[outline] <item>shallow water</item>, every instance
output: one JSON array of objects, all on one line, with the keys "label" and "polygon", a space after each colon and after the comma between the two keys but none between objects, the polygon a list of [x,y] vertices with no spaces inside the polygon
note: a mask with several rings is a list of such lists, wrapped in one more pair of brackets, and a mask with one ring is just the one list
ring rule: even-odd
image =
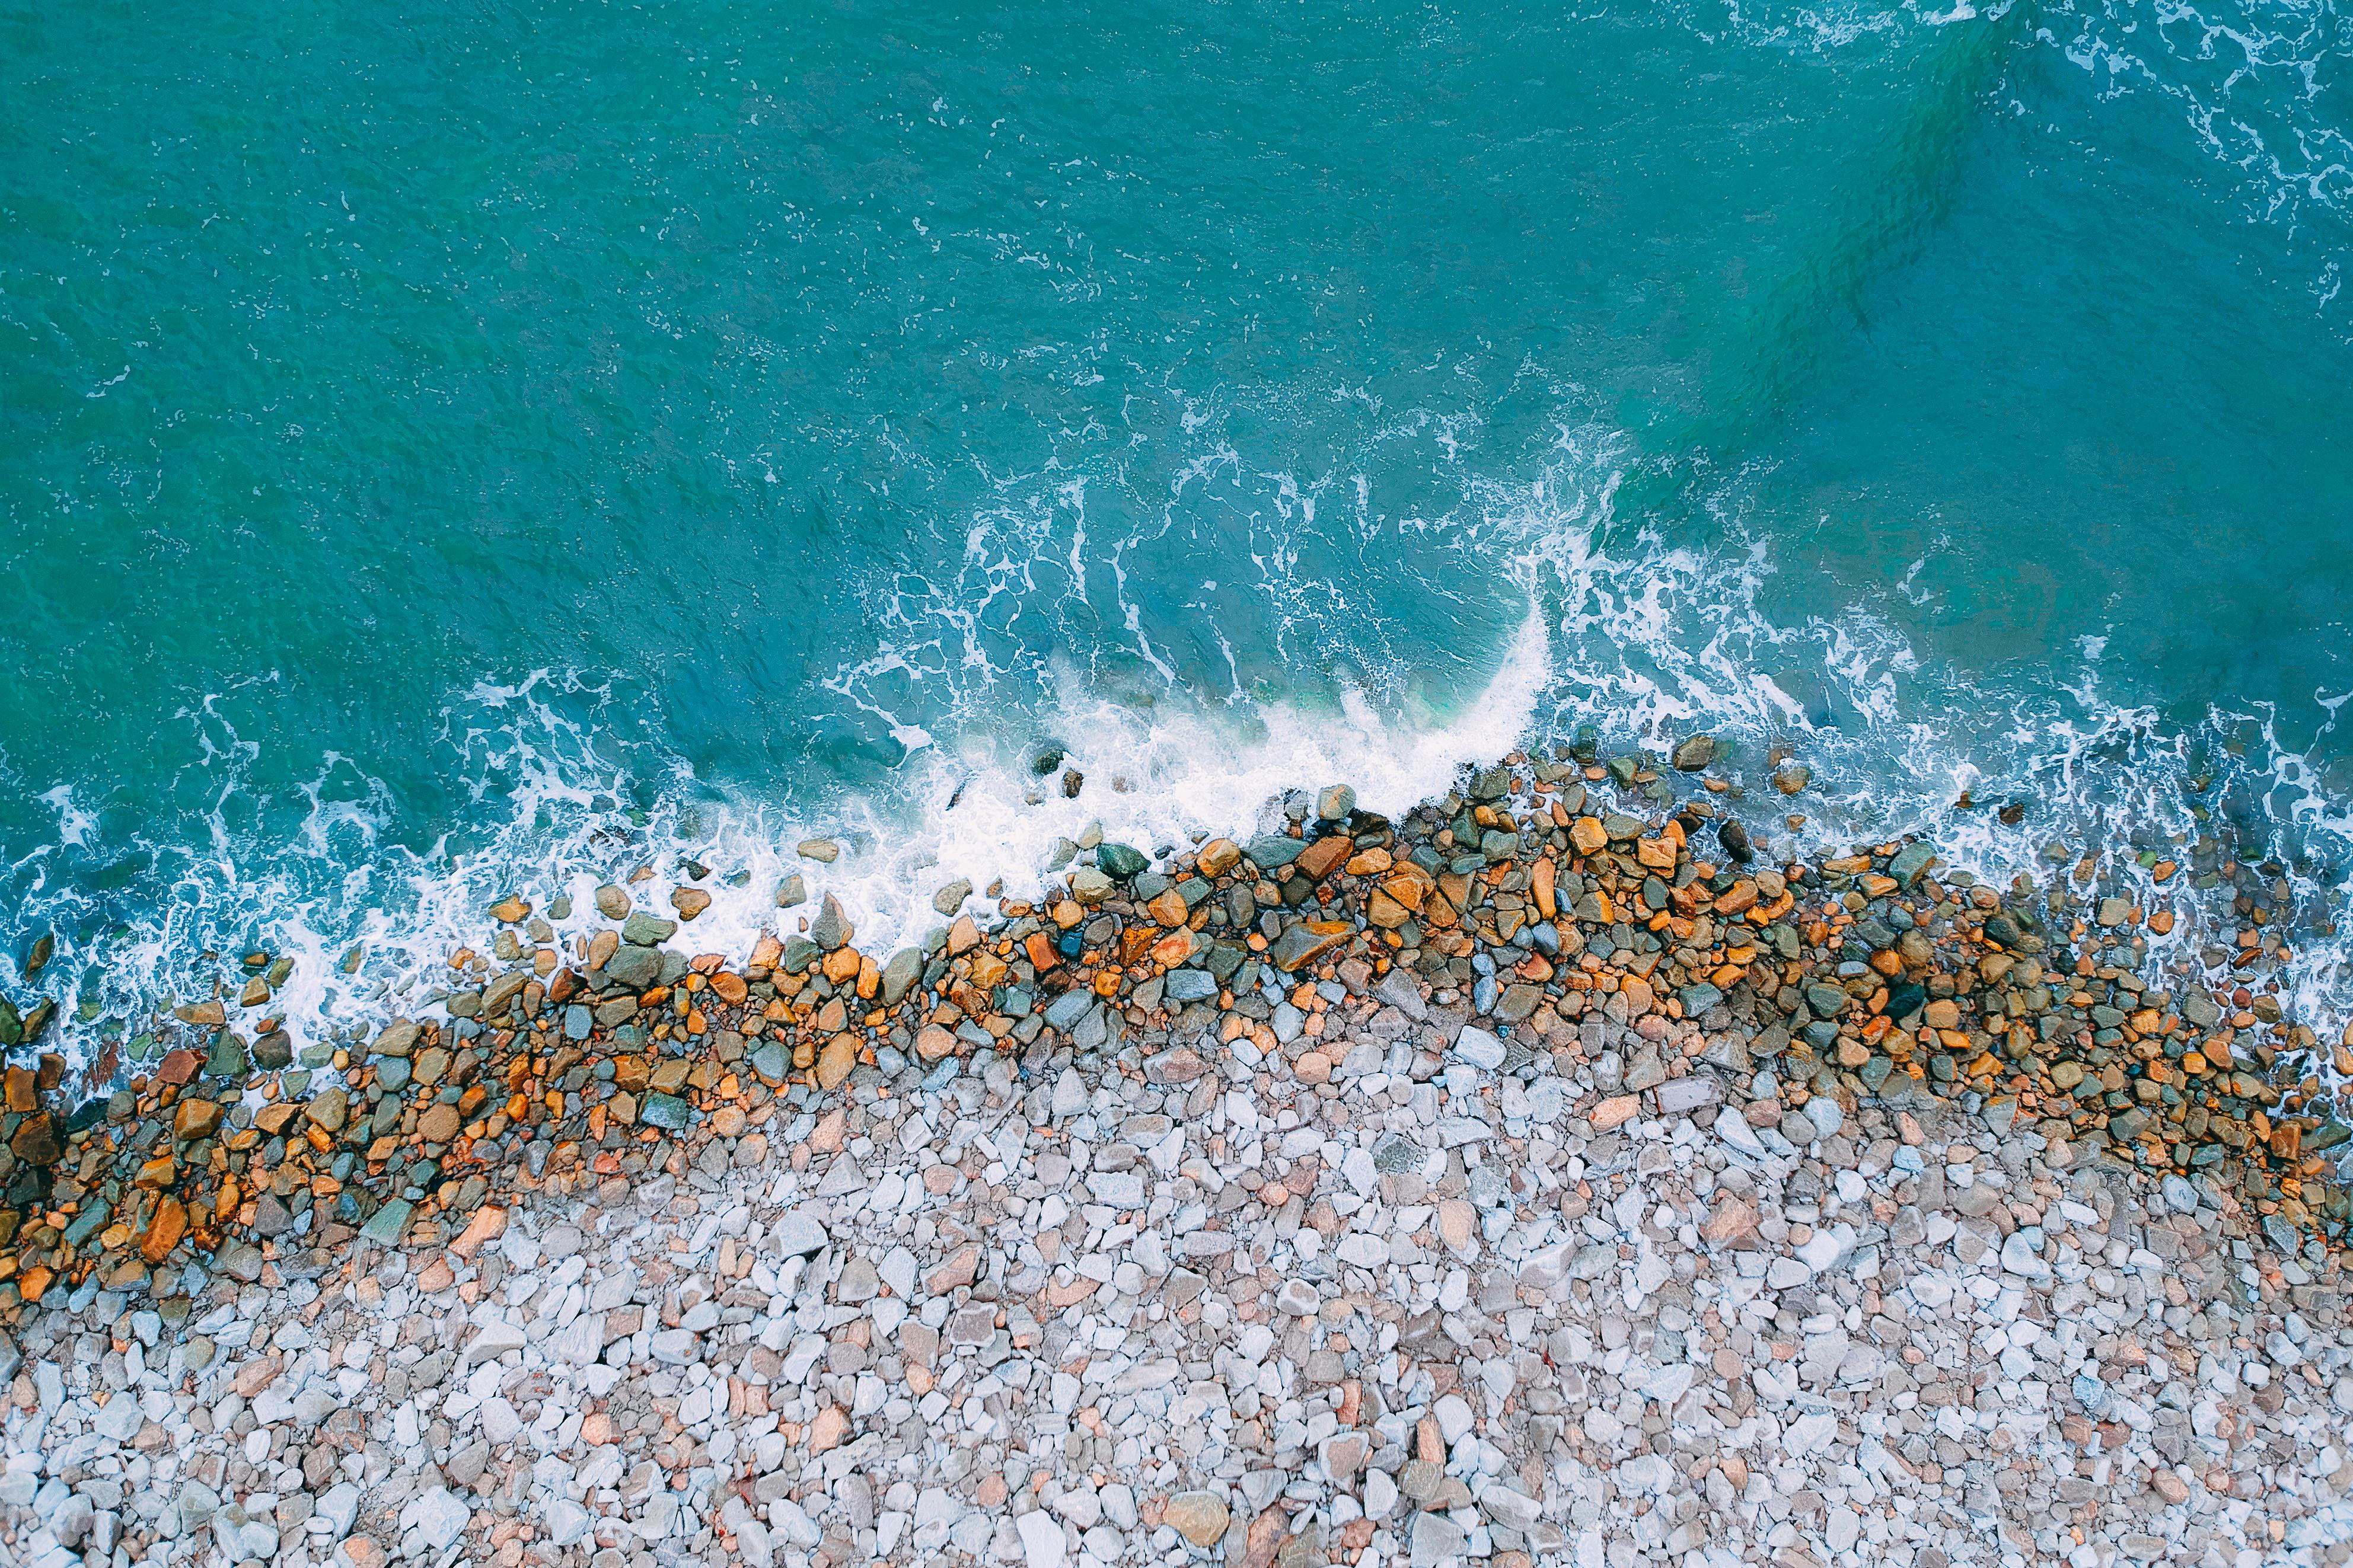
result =
[{"label": "shallow water", "polygon": [[[1442,787],[1455,763],[1589,722],[1623,742],[1715,727],[1762,800],[1767,745],[1789,743],[1827,787],[1797,802],[1820,838],[1929,826],[1989,873],[2091,830],[2134,848],[2228,824],[2282,858],[2314,908],[2348,858],[2341,609],[2353,573],[2346,72],[2353,29],[2327,5],[2223,5],[1354,7],[1128,7],[1116,18],[860,5],[759,16],[713,5],[172,13],[46,3],[7,11],[0,136],[0,560],[13,591],[0,630],[0,837],[12,930],[0,980],[82,1004],[79,1038],[136,1026],[142,999],[208,987],[216,952],[294,952],[293,1009],[347,1017],[428,976],[499,892],[579,889],[686,845],[712,868],[712,947],[757,930],[804,832],[843,833],[850,852],[824,876],[871,934],[913,931],[951,875],[1022,879],[1091,817],[1140,840],[1247,823],[1271,790],[1345,776],[1377,807]],[[1046,748],[1089,775],[1079,801],[1024,802]],[[2316,1000],[2339,986],[2334,940],[2309,940],[2295,975]],[[60,955],[31,984],[10,968],[49,929]],[[2015,828],[1953,799],[2031,803]]]}]

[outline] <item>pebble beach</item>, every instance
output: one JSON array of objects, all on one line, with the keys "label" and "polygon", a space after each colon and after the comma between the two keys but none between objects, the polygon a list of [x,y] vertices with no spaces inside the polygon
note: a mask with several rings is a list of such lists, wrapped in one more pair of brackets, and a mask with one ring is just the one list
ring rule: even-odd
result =
[{"label": "pebble beach", "polygon": [[1702,736],[1659,758],[1567,748],[1464,771],[1451,794],[1389,820],[1330,783],[1271,802],[1257,834],[1162,847],[1066,840],[1036,900],[946,886],[925,940],[871,952],[823,885],[832,845],[813,840],[754,952],[698,952],[693,872],[654,864],[598,891],[596,934],[567,945],[521,893],[492,907],[431,1005],[296,1061],[271,958],[156,1023],[164,1048],[88,1093],[42,1046],[54,1019],[11,1015],[0,1260],[0,1550],[23,1564],[1602,1564],[2339,1563],[2353,1556],[2353,1321],[2346,1313],[2345,1046],[2282,1005],[2276,936],[2253,921],[2196,974],[2166,973],[2148,955],[2174,921],[2172,861],[2114,878],[2094,858],[1991,887],[1909,839],[1792,862],[1759,854]]}]

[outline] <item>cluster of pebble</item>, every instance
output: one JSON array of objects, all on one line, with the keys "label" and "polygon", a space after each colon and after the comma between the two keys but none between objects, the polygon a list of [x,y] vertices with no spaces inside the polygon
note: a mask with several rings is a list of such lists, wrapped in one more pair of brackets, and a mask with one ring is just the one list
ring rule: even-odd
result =
[{"label": "cluster of pebble", "polygon": [[609,886],[600,931],[569,954],[523,900],[501,904],[493,959],[460,953],[439,1010],[296,1068],[273,1026],[246,1043],[220,998],[182,1011],[196,1038],[110,1098],[55,1112],[56,1067],[10,1069],[5,1311],[16,1332],[4,1498],[32,1560],[375,1559],[872,1561],[1127,1562],[1220,1549],[1233,1562],[1700,1561],[2277,1560],[2343,1540],[2348,1349],[2337,1255],[2347,1200],[2327,1152],[2346,1133],[2319,1084],[2278,1081],[2321,1047],[2257,988],[2158,990],[2134,964],[2137,906],[1936,875],[1928,846],[1891,844],[1815,864],[1758,868],[1738,826],[1640,763],[1515,758],[1394,823],[1361,813],[1344,786],[1291,800],[1269,833],[1163,854],[1073,843],[1050,897],[967,914],[971,888],[942,889],[943,930],[888,957],[862,952],[835,902],[733,968]]}]

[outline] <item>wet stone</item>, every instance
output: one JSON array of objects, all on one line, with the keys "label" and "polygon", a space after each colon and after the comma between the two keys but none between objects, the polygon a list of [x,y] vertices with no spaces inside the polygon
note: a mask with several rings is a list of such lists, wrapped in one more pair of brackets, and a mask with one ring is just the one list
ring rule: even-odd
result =
[{"label": "wet stone", "polygon": [[243,1077],[248,1070],[249,1066],[244,1044],[233,1032],[223,1030],[215,1041],[206,1062],[205,1073],[210,1077],[230,1079]]},{"label": "wet stone", "polygon": [[790,1057],[780,1043],[771,1040],[763,1043],[748,1053],[747,1059],[754,1072],[765,1083],[772,1087],[783,1082],[790,1069]]},{"label": "wet stone", "polygon": [[30,1166],[45,1166],[55,1163],[63,1152],[55,1119],[47,1114],[36,1114],[26,1117],[8,1144],[15,1160]]},{"label": "wet stone", "polygon": [[883,966],[880,984],[881,997],[885,1005],[896,1005],[921,979],[923,968],[923,953],[913,948],[905,948],[893,954],[890,962]]},{"label": "wet stone", "polygon": [[632,913],[623,922],[621,935],[624,942],[644,948],[657,947],[675,935],[678,928],[676,922],[641,913]]},{"label": "wet stone", "polygon": [[1290,865],[1296,860],[1306,847],[1304,841],[1282,835],[1267,835],[1251,839],[1247,847],[1248,858],[1263,870],[1272,871]]},{"label": "wet stone", "polygon": [[648,1095],[640,1112],[640,1119],[645,1124],[672,1131],[683,1131],[692,1123],[693,1112],[687,1101],[675,1094],[655,1092]]},{"label": "wet stone", "polygon": [[341,1086],[330,1086],[313,1099],[306,1110],[309,1120],[330,1133],[341,1131],[348,1115],[348,1095]]},{"label": "wet stone", "polygon": [[405,1233],[412,1205],[404,1199],[388,1199],[364,1226],[360,1233],[363,1238],[380,1246],[396,1246]]},{"label": "wet stone", "polygon": [[844,947],[852,938],[852,927],[838,900],[829,892],[823,899],[819,914],[810,924],[809,938],[820,950],[829,952]]},{"label": "wet stone", "polygon": [[1900,883],[1907,886],[1915,882],[1937,859],[1935,851],[1926,844],[1913,843],[1906,845],[1891,859],[1887,874]]},{"label": "wet stone", "polygon": [[605,963],[605,974],[613,983],[640,990],[649,988],[659,979],[662,965],[661,953],[649,946],[625,945],[618,948]]},{"label": "wet stone", "polygon": [[[174,1110],[174,1135],[185,1143],[209,1136],[222,1123],[223,1109],[217,1101],[197,1098],[184,1098]],[[26,1158],[20,1151],[19,1158]]]},{"label": "wet stone", "polygon": [[1677,994],[1686,1018],[1697,1018],[1718,1005],[1723,1000],[1723,993],[1712,984],[1699,983],[1683,987]]}]

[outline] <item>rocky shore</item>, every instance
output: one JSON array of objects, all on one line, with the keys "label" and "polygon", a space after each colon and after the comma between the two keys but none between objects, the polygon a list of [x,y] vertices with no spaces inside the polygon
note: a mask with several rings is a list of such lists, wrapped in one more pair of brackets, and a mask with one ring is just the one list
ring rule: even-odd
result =
[{"label": "rocky shore", "polygon": [[1037,904],[940,889],[941,931],[896,952],[862,952],[839,906],[788,882],[776,933],[746,955],[693,954],[694,873],[600,889],[595,932],[567,945],[522,896],[501,902],[431,1007],[296,1061],[263,954],[240,989],[182,1007],[138,1077],[75,1106],[29,1016],[7,1075],[0,1239],[1,1546],[23,1562],[856,1563],[860,1562],[1388,1563],[2344,1562],[2353,1552],[2353,1331],[2344,1309],[2345,1115],[2313,1067],[2337,1055],[2265,989],[2276,931],[2225,952],[2238,984],[2147,973],[2172,862],[1987,888],[1908,841],[1803,864],[1761,863],[1697,740],[1672,758],[1512,757],[1395,822],[1365,815],[1345,785],[1279,802],[1254,837],[1159,848],[1074,842]]}]

